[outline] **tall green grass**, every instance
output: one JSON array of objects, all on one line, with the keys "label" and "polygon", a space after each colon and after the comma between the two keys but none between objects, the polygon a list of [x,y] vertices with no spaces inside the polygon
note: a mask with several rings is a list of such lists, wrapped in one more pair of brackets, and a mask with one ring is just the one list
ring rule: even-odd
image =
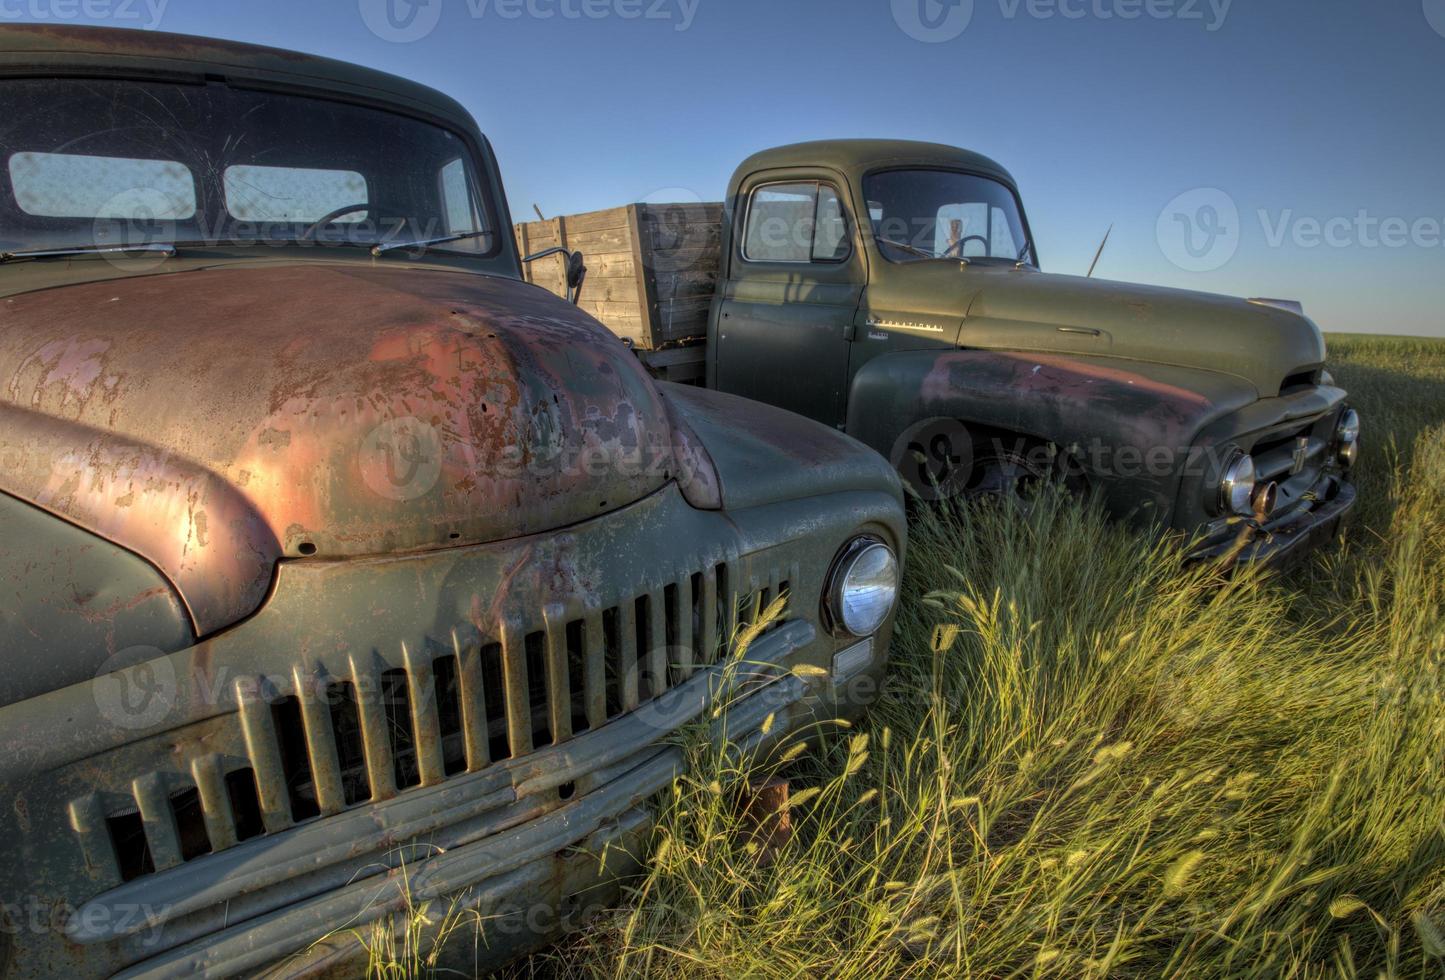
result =
[{"label": "tall green grass", "polygon": [[[982,505],[962,513],[925,512],[915,524],[889,691],[861,726],[815,750],[769,766],[743,765],[699,740],[688,745],[694,767],[659,805],[654,864],[621,911],[566,945],[532,960],[521,972],[590,976],[1060,976],[1442,976],[1445,972],[1445,461],[1445,403],[1430,371],[1445,365],[1445,349],[1371,351],[1336,343],[1341,383],[1357,392],[1371,438],[1364,485],[1372,498],[1346,549],[1289,578],[1246,572],[1226,581],[1207,568],[1181,569],[1177,550],[1137,538],[1073,502],[1047,497],[1028,509]],[[745,785],[780,768],[795,784],[794,837],[773,861],[761,861],[739,804]],[[1369,375],[1377,370],[1423,380],[1413,401],[1403,402]],[[1385,438],[1387,426],[1412,435],[1409,443]]]}]

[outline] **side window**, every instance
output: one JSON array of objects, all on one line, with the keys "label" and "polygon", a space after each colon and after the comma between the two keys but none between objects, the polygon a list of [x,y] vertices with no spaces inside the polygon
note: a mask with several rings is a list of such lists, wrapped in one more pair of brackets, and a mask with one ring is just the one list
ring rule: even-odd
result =
[{"label": "side window", "polygon": [[448,234],[462,233],[482,228],[470,186],[465,163],[462,158],[456,158],[442,168],[440,172],[440,183]]},{"label": "side window", "polygon": [[788,263],[834,262],[847,258],[850,249],[845,211],[837,191],[829,185],[808,181],[765,185],[754,190],[750,199],[743,244],[743,257],[748,261]]},{"label": "side window", "polygon": [[835,262],[848,258],[849,248],[847,223],[842,203],[835,189],[828,185],[820,185],[816,229],[811,257],[816,261]]},{"label": "side window", "polygon": [[[261,166],[235,165],[224,170],[223,181],[227,210],[238,221],[295,223],[314,222],[341,208],[369,203],[367,182],[363,174],[352,171]],[[364,207],[336,218],[334,224],[360,223],[368,219],[369,213]]]},{"label": "side window", "polygon": [[1022,243],[1016,241],[1006,212],[995,206],[992,210],[991,228],[993,237],[990,255],[1017,256],[1022,249]]},{"label": "side window", "polygon": [[7,165],[17,205],[25,213],[36,217],[138,220],[186,220],[194,217],[197,207],[195,180],[190,170],[181,163],[171,161],[52,153],[23,152],[12,154]]}]

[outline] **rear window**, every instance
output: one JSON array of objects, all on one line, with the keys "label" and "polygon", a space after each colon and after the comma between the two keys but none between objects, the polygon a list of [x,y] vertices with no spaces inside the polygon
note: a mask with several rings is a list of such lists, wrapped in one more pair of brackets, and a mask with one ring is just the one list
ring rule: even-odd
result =
[{"label": "rear window", "polygon": [[9,176],[17,205],[27,214],[35,217],[140,220],[187,220],[195,215],[197,208],[195,180],[189,168],[175,161],[39,152],[17,152],[8,161]]},{"label": "rear window", "polygon": [[[255,222],[315,222],[342,209],[367,204],[369,200],[366,178],[356,171],[286,167],[235,165],[224,170],[223,182],[227,211],[237,220]],[[362,207],[333,219],[333,224],[358,223],[368,219],[368,209]]]}]

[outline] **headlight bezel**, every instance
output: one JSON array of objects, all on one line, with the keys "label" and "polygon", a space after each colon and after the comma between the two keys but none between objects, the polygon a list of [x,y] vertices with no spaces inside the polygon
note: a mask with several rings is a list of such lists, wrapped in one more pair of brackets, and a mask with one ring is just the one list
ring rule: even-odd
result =
[{"label": "headlight bezel", "polygon": [[1335,433],[1335,440],[1338,445],[1345,446],[1355,445],[1359,442],[1361,434],[1361,419],[1357,410],[1353,408],[1348,408],[1341,415],[1337,423]]},{"label": "headlight bezel", "polygon": [[[824,623],[835,636],[862,639],[877,635],[896,610],[901,586],[901,569],[896,550],[882,538],[873,534],[862,534],[849,541],[835,558],[829,572],[822,602]],[[891,594],[882,613],[871,622],[850,621],[849,608],[844,601],[850,578],[866,557],[881,553],[886,554],[888,561],[886,566],[891,572]]]},{"label": "headlight bezel", "polygon": [[1218,488],[1217,508],[1220,514],[1246,516],[1253,514],[1253,497],[1258,484],[1258,476],[1253,457],[1242,450],[1237,449],[1229,458],[1221,472]]}]

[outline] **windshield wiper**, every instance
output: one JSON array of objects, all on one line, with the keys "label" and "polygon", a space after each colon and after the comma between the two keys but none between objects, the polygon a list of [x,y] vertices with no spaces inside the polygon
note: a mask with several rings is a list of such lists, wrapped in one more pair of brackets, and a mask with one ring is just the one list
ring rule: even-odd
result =
[{"label": "windshield wiper", "polygon": [[86,245],[13,251],[0,253],[0,264],[16,260],[38,259],[84,255],[131,254],[160,254],[170,258],[176,256],[176,245],[168,243],[156,243],[118,246]]},{"label": "windshield wiper", "polygon": [[937,259],[940,257],[933,253],[913,245],[903,242],[879,236],[875,236],[879,242],[914,254],[926,259]]},{"label": "windshield wiper", "polygon": [[1027,239],[1016,260],[1016,268],[1022,268],[1025,264],[1025,258],[1033,253],[1033,244],[1031,238]]},{"label": "windshield wiper", "polygon": [[430,239],[406,242],[395,242],[379,243],[371,247],[372,256],[379,257],[394,250],[414,249],[487,236],[492,233],[488,230],[478,230],[469,232],[454,234]]}]

